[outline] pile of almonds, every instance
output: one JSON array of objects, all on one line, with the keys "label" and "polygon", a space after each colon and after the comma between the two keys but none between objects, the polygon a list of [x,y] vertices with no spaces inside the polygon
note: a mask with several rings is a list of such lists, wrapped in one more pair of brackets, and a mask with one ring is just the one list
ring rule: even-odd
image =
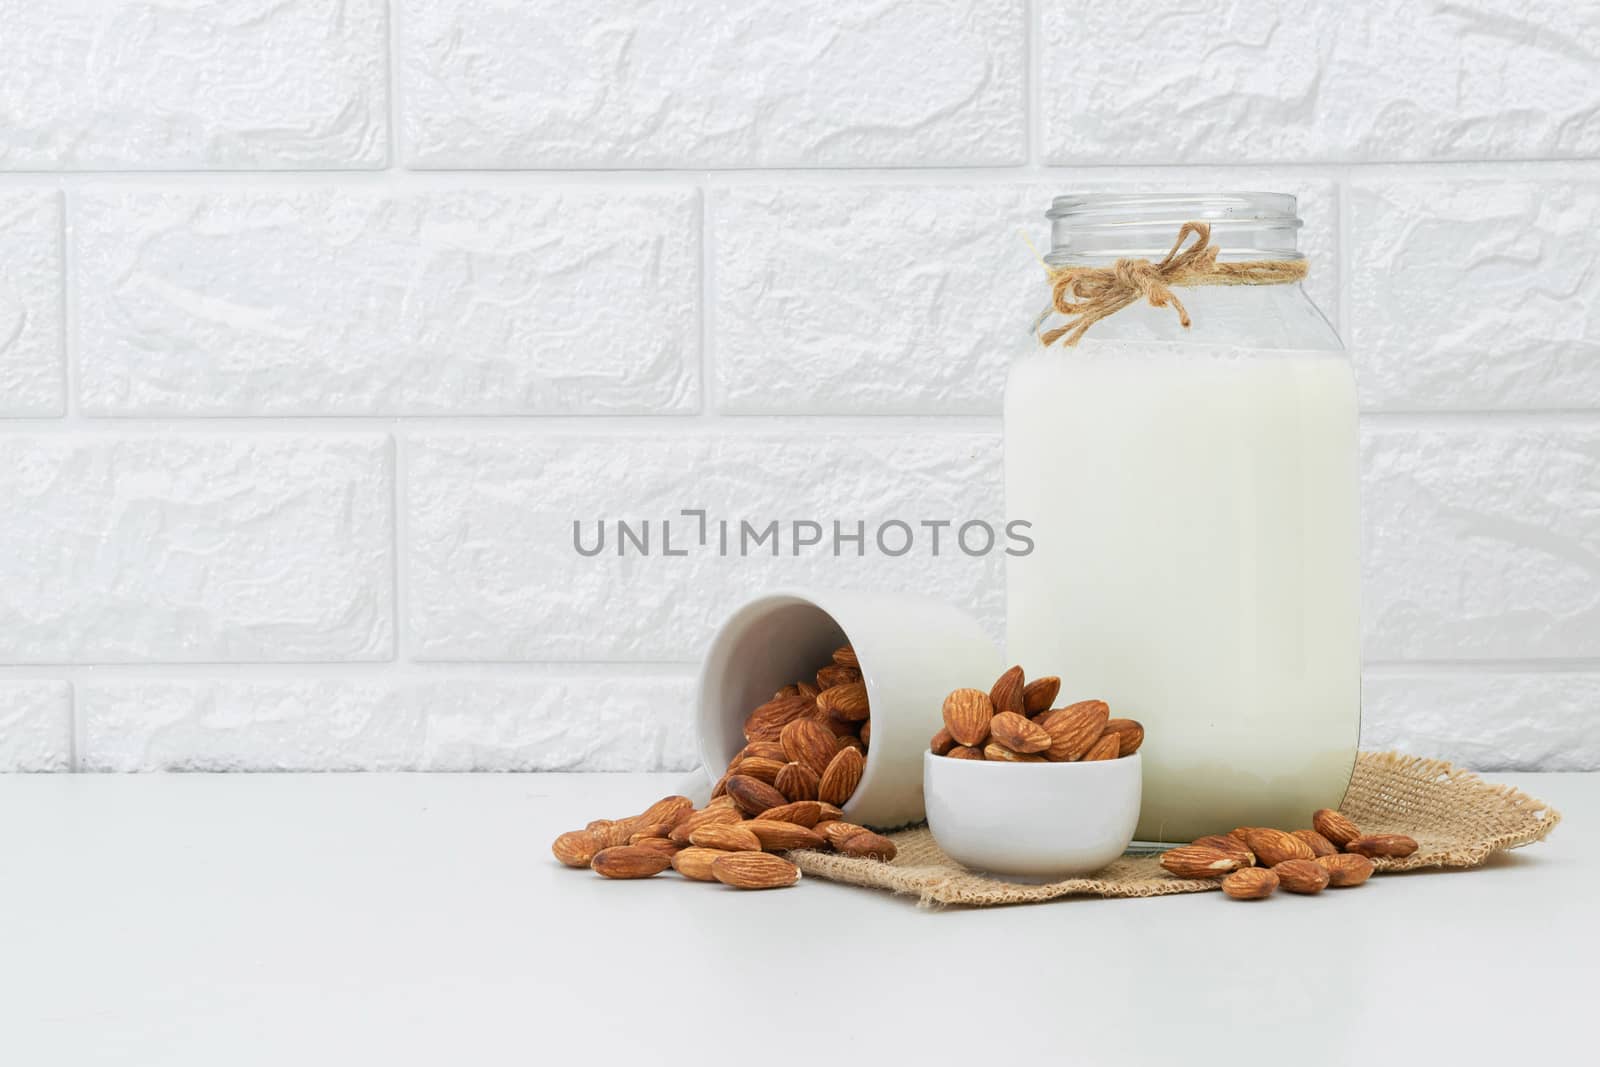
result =
[{"label": "pile of almonds", "polygon": [[1313,828],[1292,831],[1242,826],[1225,835],[1210,835],[1162,854],[1161,866],[1182,878],[1223,877],[1222,889],[1230,898],[1246,900],[1263,899],[1279,888],[1298,894],[1314,894],[1326,887],[1355,887],[1367,881],[1374,869],[1372,857],[1406,857],[1417,851],[1417,842],[1408,836],[1392,834],[1363,834],[1352,821],[1337,811],[1322,808],[1313,814]]},{"label": "pile of almonds", "polygon": [[869,698],[853,648],[847,644],[833,652],[832,661],[816,672],[814,685],[809,679],[784,686],[747,716],[743,731],[747,744],[732,760],[711,793],[715,799],[730,791],[735,777],[753,778],[776,790],[785,801],[817,800],[841,807],[851,798],[863,775],[871,733]]},{"label": "pile of almonds", "polygon": [[654,876],[670,866],[687,879],[718,882],[744,890],[787,887],[800,880],[800,869],[776,853],[797,849],[831,849],[844,855],[890,861],[897,851],[890,840],[862,826],[844,821],[841,806],[853,793],[862,776],[870,729],[866,693],[852,648],[846,645],[833,653],[833,662],[818,671],[816,685],[806,681],[784,687],[747,717],[744,730],[748,744],[734,757],[705,808],[697,810],[686,796],[666,796],[638,815],[616,820],[601,819],[559,836],[551,848],[557,860],[570,867],[589,867],[607,878],[630,879]]},{"label": "pile of almonds", "polygon": [[950,692],[943,705],[944,727],[935,734],[929,746],[934,754],[959,759],[1022,762],[1084,762],[1115,759],[1135,753],[1143,743],[1144,729],[1137,720],[1110,717],[1108,704],[1099,700],[1084,700],[1059,708],[1051,708],[1060,689],[1060,678],[1051,675],[1026,682],[1022,667],[1014,666],[1001,675],[988,692],[967,687]]}]

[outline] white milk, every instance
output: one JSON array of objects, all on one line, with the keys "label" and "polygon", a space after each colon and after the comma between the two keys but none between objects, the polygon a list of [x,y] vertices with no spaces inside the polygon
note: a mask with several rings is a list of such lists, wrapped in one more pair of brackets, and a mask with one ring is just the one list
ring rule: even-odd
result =
[{"label": "white milk", "polygon": [[1007,515],[1033,522],[1034,552],[1008,561],[1008,660],[1063,678],[1060,702],[1097,697],[1146,726],[1141,840],[1178,841],[1243,825],[1303,828],[1316,807],[1338,807],[1348,782],[1358,739],[1360,690],[1357,406],[1352,370],[1341,354],[1086,341],[1078,350],[1038,350],[1011,369],[1005,405]]}]

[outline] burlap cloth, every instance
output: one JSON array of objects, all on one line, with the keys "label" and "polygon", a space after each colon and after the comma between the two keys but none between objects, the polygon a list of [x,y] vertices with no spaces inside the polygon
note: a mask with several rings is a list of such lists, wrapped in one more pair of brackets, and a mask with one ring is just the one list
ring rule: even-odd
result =
[{"label": "burlap cloth", "polygon": [[[1513,788],[1493,785],[1448,763],[1393,753],[1361,753],[1341,809],[1366,833],[1402,833],[1416,838],[1419,850],[1405,859],[1376,859],[1379,873],[1432,867],[1465,868],[1482,864],[1491,853],[1543,840],[1560,820],[1560,814],[1548,805]],[[1069,896],[1143,897],[1219,889],[1219,880],[1178,879],[1159,867],[1159,853],[1127,854],[1094,875],[1039,885],[1014,883],[967,870],[944,855],[925,826],[891,834],[899,852],[891,864],[818,852],[790,852],[790,858],[808,874],[841,882],[916,896],[921,906],[1007,904],[1041,902]]]}]

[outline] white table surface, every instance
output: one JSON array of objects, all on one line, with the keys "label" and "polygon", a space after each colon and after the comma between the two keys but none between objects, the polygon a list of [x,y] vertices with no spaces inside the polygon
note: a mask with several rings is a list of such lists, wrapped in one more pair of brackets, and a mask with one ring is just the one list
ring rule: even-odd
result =
[{"label": "white table surface", "polygon": [[616,883],[556,865],[547,848],[556,833],[596,817],[628,814],[683,783],[683,775],[0,776],[0,1064],[503,1063],[809,1064],[986,1062],[1363,1064],[1465,1062],[1596,1062],[1600,775],[1495,775],[1557,805],[1566,818],[1548,842],[1496,858],[1481,871],[1384,876],[1359,889],[1246,904],[1207,894],[1136,901],[1068,900],[1040,906],[924,911],[903,899],[808,878],[793,889],[750,894],[665,876]]}]

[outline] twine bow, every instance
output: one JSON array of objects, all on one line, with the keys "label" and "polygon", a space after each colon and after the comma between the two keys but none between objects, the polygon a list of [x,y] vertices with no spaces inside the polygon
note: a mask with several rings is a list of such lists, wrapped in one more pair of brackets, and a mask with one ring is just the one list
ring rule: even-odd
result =
[{"label": "twine bow", "polygon": [[[1074,347],[1092,325],[1141,299],[1157,308],[1173,306],[1184,329],[1192,325],[1187,309],[1172,290],[1180,286],[1284,284],[1301,281],[1309,270],[1305,260],[1261,260],[1232,263],[1218,263],[1218,247],[1210,243],[1211,226],[1203,221],[1184,222],[1170,251],[1157,264],[1145,259],[1120,259],[1111,267],[1048,267],[1052,290],[1052,309],[1071,320],[1040,335],[1041,343],[1047,347],[1064,338],[1065,346]],[[1192,237],[1197,239],[1186,248],[1185,243]]]}]

